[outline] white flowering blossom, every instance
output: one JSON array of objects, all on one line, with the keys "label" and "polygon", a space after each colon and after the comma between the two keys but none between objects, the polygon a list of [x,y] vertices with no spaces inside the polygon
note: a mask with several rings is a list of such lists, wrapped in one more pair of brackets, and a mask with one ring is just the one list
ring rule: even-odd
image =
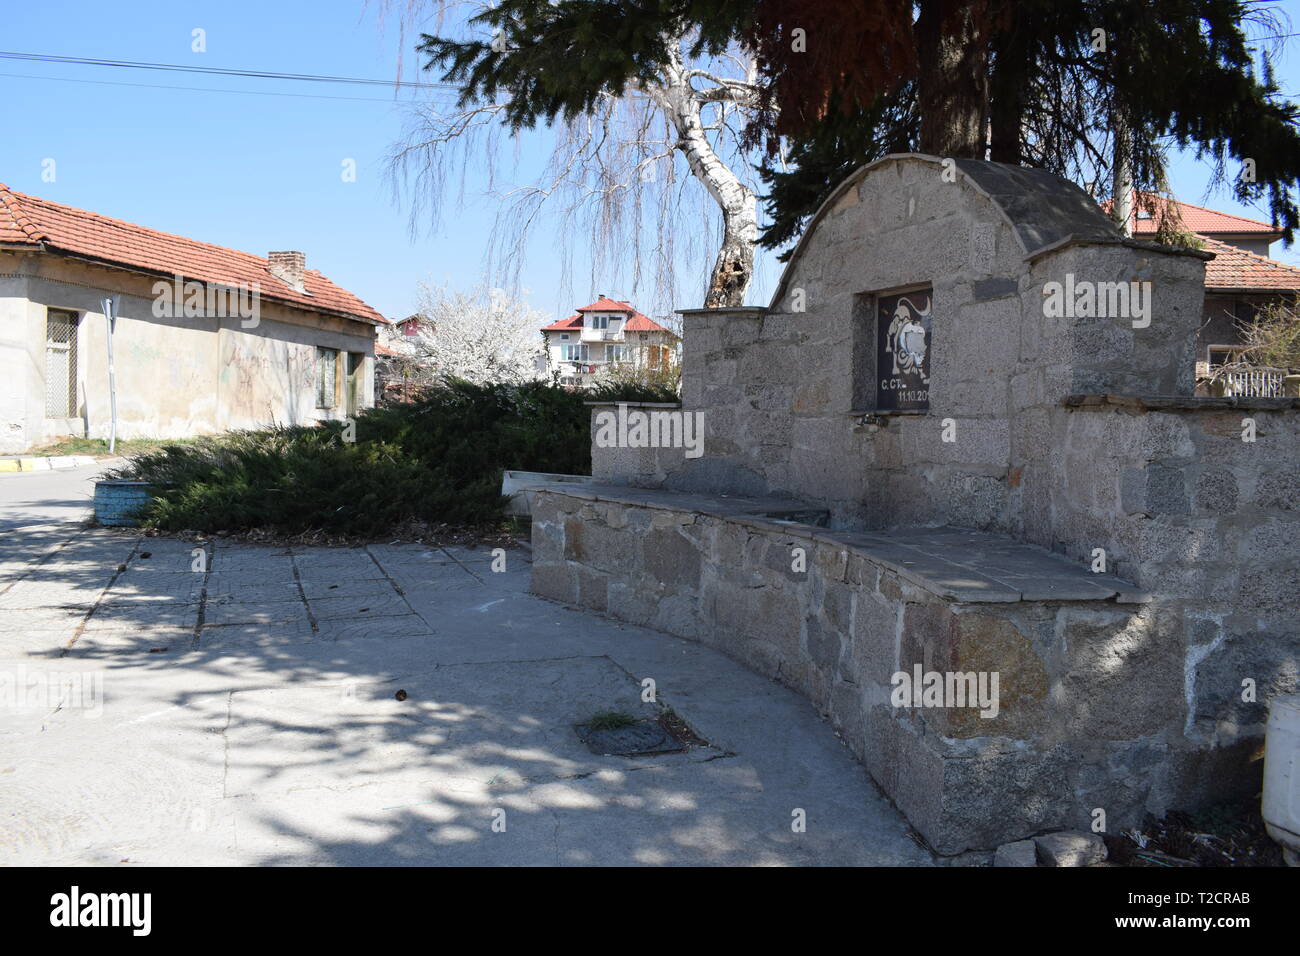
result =
[{"label": "white flowering blossom", "polygon": [[[502,290],[481,288],[469,293],[421,285],[418,331],[414,336],[397,335],[385,344],[407,354],[431,377],[453,376],[482,384],[501,382],[518,383],[543,377],[545,350],[541,329],[550,320],[546,314],[511,298]],[[402,339],[404,347],[395,343]]]}]

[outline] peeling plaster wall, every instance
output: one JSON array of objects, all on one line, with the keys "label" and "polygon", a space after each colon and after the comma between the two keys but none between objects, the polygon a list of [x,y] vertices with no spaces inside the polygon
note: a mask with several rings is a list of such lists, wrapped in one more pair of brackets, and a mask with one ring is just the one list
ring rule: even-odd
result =
[{"label": "peeling plaster wall", "polygon": [[[240,318],[155,318],[153,285],[159,279],[49,255],[0,252],[0,360],[6,373],[0,387],[0,453],[16,453],[56,435],[73,433],[106,439],[111,426],[107,358],[107,325],[99,301],[106,295],[120,295],[119,316],[114,338],[119,437],[179,437],[272,424],[302,424],[346,414],[342,404],[329,411],[315,408],[316,346],[363,354],[359,408],[373,405],[373,326],[324,314],[306,313],[262,300],[258,326],[243,329]],[[46,308],[66,309],[78,313],[76,418],[69,420],[46,420],[43,382]]]}]

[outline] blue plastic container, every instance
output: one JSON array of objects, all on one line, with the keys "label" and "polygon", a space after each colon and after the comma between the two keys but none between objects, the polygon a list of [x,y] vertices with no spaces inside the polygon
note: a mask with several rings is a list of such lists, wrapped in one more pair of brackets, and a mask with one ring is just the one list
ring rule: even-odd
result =
[{"label": "blue plastic container", "polygon": [[109,479],[97,481],[95,488],[95,518],[98,525],[138,527],[140,515],[152,502],[152,487],[148,482],[133,480]]}]

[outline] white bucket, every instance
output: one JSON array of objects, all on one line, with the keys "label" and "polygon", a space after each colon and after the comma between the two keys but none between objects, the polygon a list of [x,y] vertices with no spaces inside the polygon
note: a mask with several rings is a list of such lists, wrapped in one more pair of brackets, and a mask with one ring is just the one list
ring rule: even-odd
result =
[{"label": "white bucket", "polygon": [[1266,738],[1262,814],[1268,835],[1282,846],[1284,857],[1290,866],[1300,866],[1300,694],[1272,698],[1270,702]]}]

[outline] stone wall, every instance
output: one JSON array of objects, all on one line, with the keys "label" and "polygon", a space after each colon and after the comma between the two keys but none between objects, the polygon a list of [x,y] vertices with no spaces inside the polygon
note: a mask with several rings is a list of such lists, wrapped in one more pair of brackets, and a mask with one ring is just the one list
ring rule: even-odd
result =
[{"label": "stone wall", "polygon": [[[1032,445],[1016,439],[1035,427],[1020,418],[1044,419],[1068,393],[1192,394],[1196,332],[1201,318],[1203,259],[1196,255],[1106,237],[1107,221],[1080,191],[1065,223],[1046,228],[1053,210],[1037,212],[1033,231],[1007,217],[986,180],[1006,167],[978,163],[949,183],[938,160],[908,156],[880,162],[847,183],[809,229],[768,309],[684,311],[683,408],[705,412],[706,454],[694,462],[669,454],[648,455],[620,473],[630,483],[692,490],[783,495],[827,504],[838,527],[883,527],[935,523],[1013,532],[1018,519],[1018,475],[1055,435],[1036,434]],[[863,383],[874,379],[874,321],[866,300],[869,294],[928,283],[933,287],[931,406],[928,415],[893,415],[863,427]],[[1095,282],[1151,282],[1153,303],[1151,327],[1135,330],[1129,317],[1049,319],[1043,315],[1043,285],[1069,275]],[[943,422],[955,423],[955,443],[942,441]],[[1025,235],[1052,245],[1026,249]]]},{"label": "stone wall", "polygon": [[[829,614],[839,614],[842,587],[809,581],[791,589],[751,555],[753,540],[700,544],[703,582],[695,599],[665,593],[666,611],[635,612],[655,586],[653,573],[639,576],[633,589],[601,591],[600,566],[566,554],[579,602],[677,633],[697,614],[690,637],[739,643],[742,658],[767,671],[781,648],[780,672],[828,713],[913,821],[935,818],[933,806],[909,804],[905,786],[878,763],[895,754],[903,778],[940,760],[943,775],[967,773],[972,794],[1001,784],[1024,797],[1060,774],[1073,827],[1090,801],[1081,774],[1107,781],[1109,806],[1190,807],[1251,788],[1268,698],[1296,691],[1300,630],[1300,400],[1194,399],[1197,330],[1202,320],[1204,256],[1123,240],[1083,193],[1053,176],[962,160],[950,182],[937,158],[889,157],[849,177],[817,215],[796,251],[769,307],[684,312],[683,412],[704,414],[704,455],[688,460],[675,450],[593,450],[593,469],[606,482],[688,493],[769,496],[827,510],[831,529],[846,533],[948,527],[993,532],[1049,550],[1086,568],[1102,554],[1109,570],[1152,596],[1142,611],[1047,603],[1034,610],[944,605],[912,595],[893,598],[876,637],[854,630],[854,648],[895,633],[900,648],[930,641],[939,657],[1006,653],[1005,667],[1040,667],[1053,697],[1031,761],[1015,730],[987,734],[977,746],[928,717],[894,721],[873,738],[837,700],[836,679],[818,660]],[[930,408],[925,413],[880,413],[871,406],[874,360],[874,295],[926,283],[932,287]],[[1150,325],[1138,315],[1050,317],[1044,307],[1046,289],[1068,280],[1151,283]],[[882,595],[880,580],[848,581],[850,619]],[[1065,804],[1040,796],[1029,802],[1057,813]],[[1242,441],[1245,419],[1254,423],[1254,441]],[[842,629],[831,647],[850,647]],[[694,542],[703,531],[676,532]]]},{"label": "stone wall", "polygon": [[[1268,698],[1300,690],[1300,415],[1295,407],[1279,411],[1250,406],[1285,405],[1284,401],[1201,402],[1181,404],[1148,400],[1059,410],[1061,445],[1045,466],[1050,472],[1032,485],[1047,492],[1026,497],[1024,537],[1084,562],[1095,548],[1104,548],[1113,572],[1157,596],[1160,612],[1180,641],[1187,708],[1186,734],[1208,747],[1223,747],[1262,736]],[[1243,679],[1257,687],[1254,702],[1242,701]],[[1254,423],[1255,442],[1243,441],[1243,427]]]},{"label": "stone wall", "polygon": [[[993,845],[1055,827],[1088,828],[1095,808],[1105,809],[1111,829],[1137,824],[1145,812],[1161,812],[1214,776],[1216,758],[1184,736],[1197,704],[1187,709],[1179,622],[1151,604],[1118,604],[1113,600],[1015,600],[1000,592],[984,600],[944,598],[909,561],[890,557],[893,539],[830,531],[739,511],[744,501],[725,503],[731,514],[691,500],[636,501],[599,489],[533,492],[533,589],[544,595],[703,642],[802,693],[831,721],[870,773],[935,849],[944,854]],[[925,670],[999,673],[999,713],[988,719],[971,709],[894,707],[890,700],[892,674]],[[1007,563],[1051,560],[1019,551],[999,559]],[[794,570],[794,548],[806,550],[806,571]],[[1066,565],[1083,588],[1096,579]],[[973,548],[988,536],[971,535]]]}]

